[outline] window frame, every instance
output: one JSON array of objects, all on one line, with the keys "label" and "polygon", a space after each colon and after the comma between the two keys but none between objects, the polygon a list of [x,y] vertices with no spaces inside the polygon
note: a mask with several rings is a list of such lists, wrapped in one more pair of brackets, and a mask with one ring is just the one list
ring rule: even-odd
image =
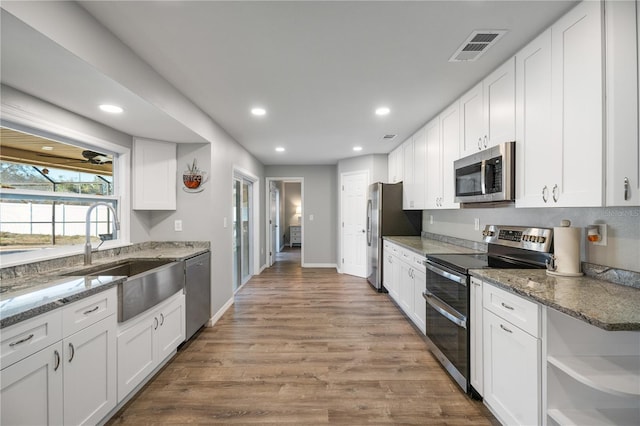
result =
[{"label": "window frame", "polygon": [[[7,113],[3,108],[0,126],[52,140],[98,151],[106,151],[114,155],[113,170],[113,196],[102,196],[29,190],[0,189],[0,195],[11,194],[11,199],[24,194],[26,199],[32,197],[42,197],[50,199],[67,199],[71,198],[109,201],[114,199],[117,203],[120,226],[117,240],[105,241],[99,249],[103,250],[131,245],[130,236],[130,223],[131,209],[130,187],[131,147],[122,146],[95,136],[50,123],[42,120],[38,123],[31,119],[23,119],[18,121],[26,121],[28,125],[6,120]],[[70,245],[4,255],[0,254],[0,267],[4,268],[84,253],[84,244]]]}]

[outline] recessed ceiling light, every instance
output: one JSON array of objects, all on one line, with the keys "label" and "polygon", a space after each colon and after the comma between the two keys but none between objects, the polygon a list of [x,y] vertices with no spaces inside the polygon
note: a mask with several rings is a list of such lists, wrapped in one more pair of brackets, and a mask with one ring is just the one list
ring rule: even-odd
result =
[{"label": "recessed ceiling light", "polygon": [[102,111],[110,113],[122,113],[124,109],[120,107],[115,105],[105,104],[101,104],[103,105],[99,105],[99,107]]},{"label": "recessed ceiling light", "polygon": [[387,107],[380,107],[375,110],[375,114],[380,116],[389,114],[390,113],[390,109]]},{"label": "recessed ceiling light", "polygon": [[285,150],[285,148],[283,147],[277,147],[274,149],[278,152],[284,152]]},{"label": "recessed ceiling light", "polygon": [[353,146],[353,151],[362,151],[363,148],[360,146],[355,146],[354,148]]},{"label": "recessed ceiling light", "polygon": [[266,110],[263,108],[256,107],[251,109],[251,113],[256,116],[263,116],[266,114]]},{"label": "recessed ceiling light", "polygon": [[47,151],[52,151],[54,148],[51,146],[42,146],[41,149]]}]

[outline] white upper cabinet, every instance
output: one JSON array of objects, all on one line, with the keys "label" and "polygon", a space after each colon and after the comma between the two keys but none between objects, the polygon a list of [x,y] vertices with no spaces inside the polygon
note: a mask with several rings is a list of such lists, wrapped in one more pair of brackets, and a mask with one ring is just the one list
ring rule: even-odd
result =
[{"label": "white upper cabinet", "polygon": [[422,128],[417,132],[403,144],[403,156],[404,160],[403,165],[403,209],[408,210],[419,210],[424,209],[425,203],[425,191],[426,177],[425,173],[426,165],[426,153],[427,145],[425,128]]},{"label": "white upper cabinet", "polygon": [[[603,159],[603,90],[602,3],[593,1],[584,1],[571,10],[553,25],[551,30],[552,48],[552,74],[551,135],[552,145],[548,156],[561,158],[559,179],[542,184],[548,186],[551,195],[547,198],[547,205],[570,207],[597,207],[603,205],[604,168]],[[545,163],[542,167],[551,168]]]},{"label": "white upper cabinet", "polygon": [[442,208],[458,208],[459,204],[454,202],[454,178],[453,163],[459,156],[460,132],[460,103],[456,102],[441,113],[439,117],[433,120],[426,125],[427,161],[426,203],[425,207],[429,209]]},{"label": "white upper cabinet", "polygon": [[388,159],[388,183],[397,183],[403,181],[403,165],[404,159],[403,148],[402,144],[389,154]]},{"label": "white upper cabinet", "polygon": [[460,140],[460,156],[465,156],[498,144],[515,140],[515,61],[513,57],[487,76],[484,80],[461,97],[460,103],[462,126],[462,134]]},{"label": "white upper cabinet", "polygon": [[517,183],[516,207],[574,207],[603,206],[603,96],[601,3],[588,1],[578,5],[516,55],[517,85],[516,129]]},{"label": "white upper cabinet", "polygon": [[516,55],[516,124],[516,180],[517,186],[516,203],[517,207],[531,207],[544,205],[543,188],[558,180],[561,166],[561,157],[554,154],[551,137],[551,29],[548,29]]},{"label": "white upper cabinet", "polygon": [[639,173],[640,165],[638,129],[639,120],[638,111],[638,89],[639,85],[638,62],[638,25],[640,9],[638,2],[605,2],[606,54],[606,100],[607,136],[606,151],[607,155],[606,202],[607,206],[640,206],[640,178]]},{"label": "white upper cabinet", "polygon": [[133,210],[176,210],[177,170],[176,143],[172,143],[140,139],[135,139],[133,146],[133,166],[132,175],[133,197]]}]

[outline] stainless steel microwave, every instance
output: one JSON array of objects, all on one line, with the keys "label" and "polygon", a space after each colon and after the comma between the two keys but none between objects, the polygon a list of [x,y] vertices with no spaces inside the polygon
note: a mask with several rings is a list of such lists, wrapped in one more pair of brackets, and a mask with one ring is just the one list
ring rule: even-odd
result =
[{"label": "stainless steel microwave", "polygon": [[515,200],[515,142],[507,142],[454,161],[455,185],[455,202],[464,203],[498,202]]}]

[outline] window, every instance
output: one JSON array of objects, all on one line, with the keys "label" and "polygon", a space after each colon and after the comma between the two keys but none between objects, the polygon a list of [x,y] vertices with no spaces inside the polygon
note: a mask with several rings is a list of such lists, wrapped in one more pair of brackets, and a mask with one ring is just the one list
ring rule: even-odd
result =
[{"label": "window", "polygon": [[[3,127],[0,134],[2,142],[0,147],[0,255],[3,260],[10,254],[84,244],[86,236],[86,216],[90,206],[99,201],[108,203],[118,212],[118,198],[115,192],[116,184],[113,171],[118,156],[81,146],[47,139]],[[114,225],[116,219],[106,206],[98,206],[92,210],[89,225],[89,233],[92,242],[98,243],[119,238]]]}]

